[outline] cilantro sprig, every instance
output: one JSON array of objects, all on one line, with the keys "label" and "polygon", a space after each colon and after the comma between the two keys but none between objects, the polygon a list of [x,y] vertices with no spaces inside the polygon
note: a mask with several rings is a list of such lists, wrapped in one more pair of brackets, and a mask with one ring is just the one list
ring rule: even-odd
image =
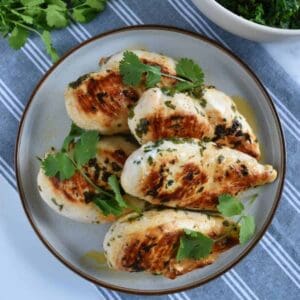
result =
[{"label": "cilantro sprig", "polygon": [[53,61],[56,61],[59,57],[53,45],[50,32],[56,29],[60,29],[68,26],[72,20],[79,22],[88,22],[95,18],[98,13],[104,10],[107,0],[69,0],[71,1],[53,0],[0,0],[0,33],[4,38],[8,38],[9,45],[14,49],[19,49],[26,43],[28,36],[32,33],[39,35],[43,42],[48,53]]},{"label": "cilantro sprig", "polygon": [[206,236],[199,232],[187,229],[184,229],[184,233],[181,237],[179,246],[176,257],[176,260],[180,261],[187,258],[192,259],[198,260],[206,257],[212,252],[212,248],[214,243],[213,239],[210,238]]},{"label": "cilantro sprig", "polygon": [[160,67],[148,65],[142,62],[136,54],[130,51],[125,51],[119,66],[121,75],[124,83],[127,85],[138,86],[144,79],[147,89],[156,86],[160,82],[162,77],[166,77],[174,79],[177,81],[175,85],[170,87],[164,87],[163,89],[166,93],[171,94],[178,92],[187,92],[197,97],[201,96],[204,79],[204,74],[201,68],[192,59],[183,58],[179,60],[176,66],[176,76],[162,72]]},{"label": "cilantro sprig", "polygon": [[111,190],[111,191],[104,190],[93,182],[89,177],[84,170],[84,166],[92,159],[95,158],[97,150],[97,145],[99,141],[99,133],[96,131],[86,131],[78,127],[74,124],[72,124],[71,129],[68,135],[64,140],[61,150],[57,152],[48,154],[41,162],[41,166],[44,171],[46,176],[52,177],[56,177],[61,181],[69,179],[78,171],[96,192],[89,194],[89,201],[93,201],[97,205],[104,215],[114,214],[115,215],[120,215],[123,211],[123,209],[128,207],[127,203],[124,200],[121,193],[121,189],[117,178],[115,175],[111,175],[108,179],[108,184]]},{"label": "cilantro sprig", "polygon": [[[177,248],[176,260],[180,261],[184,259],[193,259],[197,260],[202,259],[206,257],[212,253],[213,247],[214,244],[226,238],[231,234],[231,230],[235,230],[236,227],[239,223],[239,241],[242,245],[248,242],[251,238],[255,232],[255,221],[254,217],[245,214],[245,206],[240,200],[233,196],[226,194],[224,194],[218,197],[219,202],[218,210],[224,217],[228,217],[239,216],[238,221],[234,225],[229,227],[226,233],[216,239],[213,239],[205,235],[200,232],[187,229],[184,229],[184,232],[180,239],[178,250]],[[256,194],[249,198],[249,201],[250,206],[255,201],[257,194]]]},{"label": "cilantro sprig", "polygon": [[[219,196],[218,201],[219,199],[219,204],[217,207],[219,211],[223,216],[227,217],[240,216],[237,222],[240,226],[239,240],[242,245],[248,242],[251,238],[255,232],[255,221],[254,217],[245,214],[245,206],[240,200],[233,196],[226,194]],[[252,204],[255,196],[250,200],[250,204]]]}]

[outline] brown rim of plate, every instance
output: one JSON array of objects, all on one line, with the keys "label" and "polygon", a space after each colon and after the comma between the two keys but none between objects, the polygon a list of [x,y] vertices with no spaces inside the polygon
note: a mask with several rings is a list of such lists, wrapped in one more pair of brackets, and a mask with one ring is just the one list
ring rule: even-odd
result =
[{"label": "brown rim of plate", "polygon": [[[285,177],[286,165],[286,158],[285,143],[282,129],[279,118],[271,98],[258,78],[250,68],[236,55],[213,40],[200,34],[170,26],[154,25],[139,25],[116,29],[100,34],[87,40],[68,51],[50,68],[39,82],[33,91],[25,108],[19,125],[15,150],[15,169],[18,189],[24,210],[31,225],[39,238],[52,254],[66,266],[77,274],[93,283],[113,290],[140,295],[161,295],[170,293],[174,293],[197,287],[206,283],[218,277],[226,272],[242,260],[257,244],[264,234],[272,220],[281,197]],[[108,284],[89,275],[79,269],[69,262],[55,250],[53,246],[44,238],[34,221],[26,201],[19,170],[19,150],[20,138],[22,134],[24,120],[35,95],[41,85],[61,62],[78,49],[98,39],[117,33],[131,31],[134,30],[159,30],[175,32],[191,36],[207,43],[221,50],[233,59],[243,67],[256,83],[262,92],[270,108],[275,119],[281,145],[280,150],[283,159],[279,168],[280,172],[279,177],[280,182],[276,195],[276,199],[270,213],[260,231],[256,233],[256,237],[252,240],[240,255],[221,269],[209,276],[203,279],[190,284],[185,285],[181,287],[154,291],[140,290],[130,289]]]}]

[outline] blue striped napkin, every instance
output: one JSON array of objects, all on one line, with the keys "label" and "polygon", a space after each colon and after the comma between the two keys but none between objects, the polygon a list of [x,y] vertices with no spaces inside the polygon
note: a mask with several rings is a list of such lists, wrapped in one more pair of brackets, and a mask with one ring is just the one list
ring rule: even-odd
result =
[{"label": "blue striped napkin", "polygon": [[[249,65],[257,74],[271,95],[279,113],[284,130],[287,144],[288,160],[287,177],[284,190],[283,197],[272,224],[263,238],[255,249],[240,263],[221,277],[201,287],[180,293],[153,297],[159,299],[185,300],[194,299],[262,299],[300,299],[300,275],[300,237],[299,233],[300,223],[299,215],[300,211],[300,182],[297,176],[300,169],[300,88],[268,53],[264,49],[260,44],[244,40],[225,32],[205,18],[196,8],[190,0],[150,0],[146,1],[132,0],[113,0],[109,2],[107,10],[92,22],[86,25],[72,24],[69,28],[54,33],[54,42],[61,54],[81,42],[95,35],[108,30],[120,27],[139,24],[156,24],[171,25],[201,33],[214,39],[233,51]],[[12,51],[4,40],[0,40],[0,115],[0,134],[1,138],[0,157],[0,174],[16,189],[13,168],[13,154],[18,124],[26,102],[36,84],[52,64],[44,52],[42,43],[33,36],[19,52]],[[141,299],[145,297],[124,294],[99,287],[99,292],[104,299]]]}]

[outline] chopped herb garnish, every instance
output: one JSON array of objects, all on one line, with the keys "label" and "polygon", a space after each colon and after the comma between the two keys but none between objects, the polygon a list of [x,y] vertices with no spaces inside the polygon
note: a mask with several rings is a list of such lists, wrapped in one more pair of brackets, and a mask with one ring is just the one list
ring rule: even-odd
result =
[{"label": "chopped herb garnish", "polygon": [[151,165],[153,164],[153,159],[150,155],[147,160],[148,164]]},{"label": "chopped herb garnish", "polygon": [[143,217],[143,214],[136,214],[132,216],[131,216],[124,221],[125,222],[131,222],[139,220]]},{"label": "chopped herb garnish", "polygon": [[128,114],[128,118],[131,119],[133,119],[135,115],[134,110],[135,105],[130,105],[132,106],[129,106]]},{"label": "chopped herb garnish", "polygon": [[219,155],[217,159],[218,163],[220,164],[224,161],[225,157],[223,155]]},{"label": "chopped herb garnish", "polygon": [[88,73],[89,74],[85,74],[81,76],[76,80],[74,81],[69,83],[69,87],[70,87],[74,89],[78,87],[78,85],[79,87],[81,83],[88,78],[89,78],[90,74]]},{"label": "chopped herb garnish", "polygon": [[166,101],[164,102],[165,106],[166,106],[171,109],[175,110],[176,108],[176,106],[172,104],[173,103],[169,100],[170,101]]},{"label": "chopped herb garnish", "polygon": [[148,120],[144,118],[141,118],[135,130],[136,133],[139,138],[140,138],[145,134],[148,132],[148,128],[150,124]]},{"label": "chopped herb garnish", "polygon": [[64,206],[65,205],[61,204],[57,203],[57,202],[55,198],[51,198],[51,201],[58,207],[59,211],[63,211],[62,210]]},{"label": "chopped herb garnish", "polygon": [[205,137],[201,140],[206,143],[207,143],[211,141],[212,140],[208,137]]},{"label": "chopped herb garnish", "polygon": [[207,100],[203,98],[198,98],[200,99],[197,99],[200,105],[204,108],[205,108],[207,104]]},{"label": "chopped herb garnish", "polygon": [[175,181],[171,179],[167,181],[167,186],[171,186],[174,182]]}]

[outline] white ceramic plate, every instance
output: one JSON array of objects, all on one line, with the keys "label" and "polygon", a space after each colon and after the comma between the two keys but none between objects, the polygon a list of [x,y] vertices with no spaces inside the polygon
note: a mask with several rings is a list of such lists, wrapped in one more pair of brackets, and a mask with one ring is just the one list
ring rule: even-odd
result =
[{"label": "white ceramic plate", "polygon": [[[285,153],[283,137],[277,114],[269,97],[253,73],[229,51],[202,36],[172,28],[153,26],[144,26],[123,29],[103,34],[85,42],[65,55],[44,77],[34,91],[25,110],[19,130],[16,151],[16,170],[20,195],[27,215],[33,227],[40,238],[52,253],[68,267],[82,276],[98,284],[123,291],[148,294],[172,292],[196,286],[216,277],[240,261],[259,240],[269,224],[277,206],[281,193],[285,169]],[[81,263],[82,256],[89,250],[102,250],[102,241],[109,225],[88,225],[74,222],[55,213],[40,198],[36,182],[39,164],[35,156],[42,156],[51,146],[59,147],[68,131],[70,124],[65,108],[63,95],[66,85],[81,75],[98,69],[99,57],[107,56],[127,48],[142,48],[174,57],[190,57],[200,64],[206,75],[206,83],[214,85],[230,95],[240,95],[246,99],[255,111],[259,139],[265,150],[264,161],[273,165],[278,171],[278,178],[275,182],[260,189],[259,196],[252,209],[257,225],[257,231],[252,240],[245,246],[238,246],[224,254],[216,263],[173,280],[144,273],[126,273],[107,270],[96,270]]]}]

